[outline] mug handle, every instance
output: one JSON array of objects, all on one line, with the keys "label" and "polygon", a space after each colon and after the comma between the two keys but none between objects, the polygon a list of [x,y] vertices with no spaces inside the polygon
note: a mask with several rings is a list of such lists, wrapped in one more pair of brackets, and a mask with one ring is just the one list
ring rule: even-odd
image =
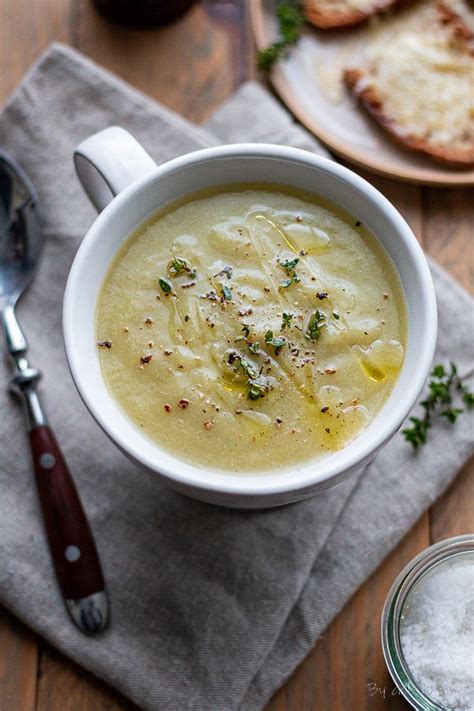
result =
[{"label": "mug handle", "polygon": [[151,157],[132,135],[122,128],[117,126],[112,126],[94,134],[80,143],[74,152],[74,161],[76,172],[85,191],[97,211],[101,212],[114,197],[130,184],[144,177],[156,169],[157,165]]}]

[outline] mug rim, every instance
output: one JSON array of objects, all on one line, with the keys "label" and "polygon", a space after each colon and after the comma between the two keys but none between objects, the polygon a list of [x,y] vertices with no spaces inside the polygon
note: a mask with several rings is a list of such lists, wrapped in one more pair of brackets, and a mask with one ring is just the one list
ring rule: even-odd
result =
[{"label": "mug rim", "polygon": [[[367,462],[393,436],[415,404],[424,384],[433,360],[437,331],[437,314],[436,299],[431,274],[422,249],[408,224],[388,199],[366,180],[347,168],[330,159],[294,147],[254,143],[242,143],[200,149],[170,160],[156,167],[151,173],[129,185],[114,198],[97,217],[87,232],[76,254],[68,276],[63,303],[63,329],[67,361],[78,392],[97,423],[121,451],[146,468],[184,487],[220,494],[261,496],[294,493],[341,478],[345,472]],[[235,159],[240,158],[278,159],[308,165],[332,176],[356,189],[370,205],[372,209],[383,213],[410,254],[416,272],[419,295],[425,311],[425,336],[418,360],[418,367],[410,374],[410,390],[403,402],[363,447],[345,456],[346,447],[322,459],[310,459],[302,463],[304,469],[298,472],[286,467],[273,474],[258,470],[244,475],[218,470],[207,470],[183,460],[154,442],[155,458],[147,456],[124,440],[119,431],[120,427],[102,415],[100,404],[83,380],[84,367],[77,356],[72,315],[81,275],[85,273],[92,245],[101,238],[110,215],[152,184],[168,175],[196,164],[221,159]],[[164,467],[159,461],[159,452],[165,452],[173,461],[173,467]],[[149,442],[149,437],[139,432],[140,438]],[[363,433],[352,441],[358,442]],[[146,220],[146,215],[136,225]],[[110,400],[114,401],[113,395],[109,393]],[[371,422],[377,420],[378,412]]]}]

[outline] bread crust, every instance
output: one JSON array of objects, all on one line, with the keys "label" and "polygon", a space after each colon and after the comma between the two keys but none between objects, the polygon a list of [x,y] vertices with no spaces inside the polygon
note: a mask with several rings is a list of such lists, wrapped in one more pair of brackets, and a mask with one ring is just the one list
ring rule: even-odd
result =
[{"label": "bread crust", "polygon": [[303,4],[304,12],[307,20],[320,29],[327,29],[351,26],[359,23],[376,13],[389,8],[394,5],[399,4],[400,0],[374,0],[371,6],[365,11],[355,8],[348,7],[345,11],[330,12],[320,7],[319,0],[305,0]]},{"label": "bread crust", "polygon": [[469,54],[474,55],[474,34],[464,21],[463,17],[458,14],[442,0],[438,0],[436,4],[436,8],[439,14],[441,23],[446,27],[451,30],[453,38],[460,43],[460,44]]},{"label": "bread crust", "polygon": [[429,140],[405,134],[398,126],[395,120],[385,113],[382,99],[374,87],[363,85],[362,81],[366,75],[359,69],[347,69],[344,73],[344,79],[346,83],[371,116],[381,124],[393,138],[409,149],[427,154],[437,160],[454,167],[463,168],[471,167],[474,163],[474,146],[465,148],[447,148],[430,143]]}]

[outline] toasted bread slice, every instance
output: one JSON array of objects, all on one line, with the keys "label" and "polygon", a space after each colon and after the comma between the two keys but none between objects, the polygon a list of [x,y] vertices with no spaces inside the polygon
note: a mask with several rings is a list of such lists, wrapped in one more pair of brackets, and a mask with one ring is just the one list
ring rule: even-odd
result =
[{"label": "toasted bread slice", "polygon": [[452,34],[453,38],[461,43],[470,54],[474,54],[474,3],[470,0],[438,0],[437,4],[437,8],[441,22],[445,25]]},{"label": "toasted bread slice", "polygon": [[400,0],[305,0],[303,4],[305,16],[309,21],[317,27],[324,29],[350,26],[361,22],[373,15],[399,3]]},{"label": "toasted bread slice", "polygon": [[474,93],[472,89],[472,59],[460,43],[454,41],[447,30],[438,22],[425,26],[425,31],[412,27],[397,34],[368,52],[368,57],[364,66],[346,70],[344,77],[346,83],[365,108],[397,141],[410,148],[457,167],[468,167],[474,164]]}]

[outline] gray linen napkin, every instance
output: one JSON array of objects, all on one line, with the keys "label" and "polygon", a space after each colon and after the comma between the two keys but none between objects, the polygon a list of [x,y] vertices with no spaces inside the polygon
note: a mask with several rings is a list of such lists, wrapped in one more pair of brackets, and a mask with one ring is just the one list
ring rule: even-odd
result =
[{"label": "gray linen napkin", "polygon": [[[472,450],[470,419],[464,415],[454,429],[441,425],[433,430],[430,445],[416,455],[398,435],[363,475],[315,498],[276,510],[256,512],[231,511],[192,501],[170,491],[128,462],[99,430],[80,401],[67,370],[61,336],[61,300],[68,269],[82,236],[95,216],[73,173],[71,154],[74,146],[89,134],[113,123],[129,129],[158,162],[203,146],[245,140],[287,143],[318,152],[325,152],[259,85],[248,83],[201,129],[189,124],[70,49],[55,44],[36,65],[0,114],[0,146],[10,152],[30,175],[40,194],[47,242],[38,277],[20,305],[20,317],[30,341],[32,363],[44,371],[43,395],[53,424],[79,488],[97,540],[112,603],[112,624],[104,636],[87,639],[69,623],[56,587],[41,524],[21,409],[5,392],[10,370],[5,357],[0,364],[0,601],[63,652],[134,700],[141,708],[164,711],[251,711],[260,709],[309,651],[315,640],[347,600],[454,477]],[[431,265],[440,301],[441,324],[437,360],[456,359],[464,373],[471,367],[472,302],[465,292],[435,265]]]}]

